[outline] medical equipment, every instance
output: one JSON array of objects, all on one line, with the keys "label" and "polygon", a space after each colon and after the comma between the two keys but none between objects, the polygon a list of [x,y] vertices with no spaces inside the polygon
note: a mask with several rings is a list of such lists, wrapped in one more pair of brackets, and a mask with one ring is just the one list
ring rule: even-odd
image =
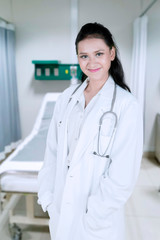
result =
[{"label": "medical equipment", "polygon": [[32,63],[35,64],[35,71],[34,76],[35,80],[70,80],[72,76],[71,73],[71,67],[76,67],[76,75],[77,79],[81,80],[81,70],[79,64],[63,64],[59,61],[55,60],[33,60]]},{"label": "medical equipment", "polygon": [[[44,98],[41,108],[32,131],[30,134],[18,147],[0,166],[0,232],[6,224],[9,217],[9,224],[20,224],[43,225],[48,225],[48,218],[47,214],[40,213],[41,208],[36,203],[36,199],[38,188],[37,177],[38,173],[42,166],[44,157],[45,146],[48,129],[53,113],[54,107],[57,99],[60,93],[47,93]],[[26,207],[26,215],[16,214],[12,212],[9,216],[9,213],[15,208],[22,197],[25,198]],[[36,216],[36,208],[41,215]]]},{"label": "medical equipment", "polygon": [[77,66],[70,66],[70,72],[71,78],[70,82],[71,80],[71,85],[73,85],[78,84],[78,80],[77,71]]}]

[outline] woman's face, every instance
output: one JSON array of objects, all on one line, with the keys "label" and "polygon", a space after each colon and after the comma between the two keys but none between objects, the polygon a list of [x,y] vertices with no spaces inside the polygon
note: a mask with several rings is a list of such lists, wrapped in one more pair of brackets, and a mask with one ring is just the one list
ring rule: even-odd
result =
[{"label": "woman's face", "polygon": [[86,38],[78,43],[78,60],[82,71],[89,77],[90,81],[95,80],[101,81],[105,81],[108,79],[110,66],[111,66],[111,61],[113,61],[115,57],[115,48],[110,49],[106,44],[103,39],[91,38]]}]

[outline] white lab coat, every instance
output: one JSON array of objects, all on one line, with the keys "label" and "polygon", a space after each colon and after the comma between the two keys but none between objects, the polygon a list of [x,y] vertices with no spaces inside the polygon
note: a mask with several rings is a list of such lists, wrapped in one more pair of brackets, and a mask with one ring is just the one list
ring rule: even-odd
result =
[{"label": "white lab coat", "polygon": [[[115,133],[114,139],[107,152],[110,156],[110,159],[97,156],[93,154],[97,146],[97,139],[99,120],[103,112],[110,110],[114,87],[114,81],[110,76],[106,83],[102,94],[97,99],[94,108],[87,117],[84,124],[75,150],[70,168],[67,167],[67,120],[79,96],[83,92],[85,84],[83,83],[81,87],[75,92],[69,104],[68,101],[76,87],[71,87],[64,91],[57,101],[53,118],[50,125],[47,142],[44,164],[39,174],[38,180],[39,182],[38,203],[41,204],[44,211],[48,211],[50,218],[49,226],[52,240],[125,240],[124,219],[123,209],[125,204],[132,192],[139,172],[142,154],[142,115],[136,100],[132,95],[118,86],[114,108],[114,112],[117,114],[118,120],[117,129]],[[105,131],[104,132],[102,147],[105,147],[109,137],[105,135]],[[104,124],[103,128],[108,133],[108,126]]]}]

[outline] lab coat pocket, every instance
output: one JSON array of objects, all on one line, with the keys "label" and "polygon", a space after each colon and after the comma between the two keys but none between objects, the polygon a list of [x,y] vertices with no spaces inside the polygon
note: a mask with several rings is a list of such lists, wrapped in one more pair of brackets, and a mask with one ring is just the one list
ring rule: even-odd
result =
[{"label": "lab coat pocket", "polygon": [[116,118],[115,114],[114,114],[110,112],[109,112],[103,117],[102,121],[101,130],[100,129],[101,135],[111,137],[113,132],[115,128],[116,122]]},{"label": "lab coat pocket", "polygon": [[111,137],[110,136],[106,136],[100,135],[99,140],[99,144],[98,142],[99,146],[97,146],[98,148],[98,152],[99,150],[100,155],[105,155],[106,156],[108,151],[111,140]]},{"label": "lab coat pocket", "polygon": [[102,121],[101,126],[100,126],[98,135],[100,135],[97,138],[97,148],[101,156],[102,155],[107,155],[107,152],[110,151],[112,143],[115,133],[117,118],[116,120],[116,115],[115,115],[112,113],[107,113],[104,117]]}]

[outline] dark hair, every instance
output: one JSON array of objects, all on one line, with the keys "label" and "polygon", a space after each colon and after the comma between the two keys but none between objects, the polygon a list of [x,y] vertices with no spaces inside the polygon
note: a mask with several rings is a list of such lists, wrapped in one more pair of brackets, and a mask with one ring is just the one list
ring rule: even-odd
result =
[{"label": "dark hair", "polygon": [[[130,91],[129,87],[126,84],[124,78],[124,73],[122,65],[117,55],[118,55],[118,49],[113,39],[111,32],[105,27],[101,24],[94,22],[96,23],[88,23],[83,26],[82,27],[79,32],[76,39],[75,43],[76,47],[76,52],[78,55],[78,43],[83,40],[87,38],[96,38],[103,39],[109,48],[112,49],[113,46],[115,49],[115,59],[111,62],[111,66],[109,70],[109,72],[116,84],[117,84],[124,89]],[[82,83],[86,78],[87,76],[83,73],[82,74]]]}]

